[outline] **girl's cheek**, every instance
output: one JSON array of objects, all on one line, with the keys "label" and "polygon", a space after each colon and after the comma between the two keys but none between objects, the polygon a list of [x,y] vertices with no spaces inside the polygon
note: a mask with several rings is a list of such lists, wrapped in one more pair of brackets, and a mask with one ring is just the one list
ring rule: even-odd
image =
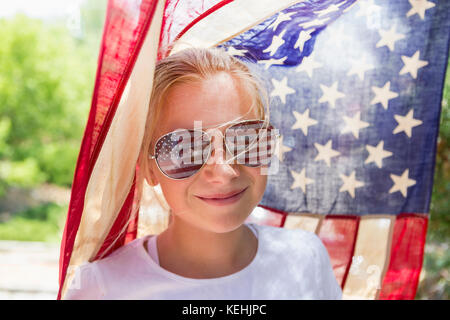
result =
[{"label": "girl's cheek", "polygon": [[258,187],[258,191],[260,198],[262,198],[264,194],[266,188],[267,182],[267,175],[263,175],[265,176],[260,176],[259,181],[259,183],[257,183]]},{"label": "girl's cheek", "polygon": [[248,167],[247,169],[249,174],[253,180],[255,185],[261,186],[261,185],[265,186],[267,183],[268,176],[265,174],[261,174],[261,167],[253,168]]},{"label": "girl's cheek", "polygon": [[180,210],[186,207],[187,187],[186,183],[182,181],[173,181],[167,178],[163,179],[165,180],[160,181],[161,185],[161,189],[166,200],[169,206],[174,210]]},{"label": "girl's cheek", "polygon": [[265,192],[267,183],[268,177],[267,175],[262,175],[261,176],[260,171],[258,168],[257,173],[255,176],[255,189],[256,196],[258,199],[258,204],[261,200]]}]

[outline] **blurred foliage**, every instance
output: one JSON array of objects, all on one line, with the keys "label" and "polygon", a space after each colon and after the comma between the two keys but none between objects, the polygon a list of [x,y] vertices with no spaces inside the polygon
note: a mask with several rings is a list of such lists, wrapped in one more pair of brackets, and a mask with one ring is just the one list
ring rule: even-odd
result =
[{"label": "blurred foliage", "polygon": [[435,171],[433,190],[430,211],[430,216],[427,241],[448,242],[450,238],[450,74],[450,60],[449,58],[443,96],[442,105],[439,135],[437,149]]},{"label": "blurred foliage", "polygon": [[[42,20],[32,18],[19,14],[12,18],[0,18],[0,37],[2,41],[0,48],[0,198],[9,187],[33,188],[44,182],[70,188],[72,181],[84,128],[88,116],[94,84],[97,61],[106,10],[107,0],[84,1],[80,9],[78,30],[71,30],[66,18]],[[46,241],[59,242],[68,206],[62,206],[55,203],[42,203],[37,206],[21,212],[14,212],[8,221],[0,223],[0,240]],[[75,18],[78,13],[73,11]]]},{"label": "blurred foliage", "polygon": [[[10,187],[32,188],[44,182],[71,188],[72,181],[84,128],[87,120],[95,78],[96,67],[106,8],[107,0],[84,1],[80,9],[80,25],[81,33],[69,29],[67,18],[60,18],[44,20],[35,19],[19,14],[12,18],[0,18],[0,37],[2,41],[0,48],[0,197]],[[60,241],[60,235],[68,208],[54,203],[43,203],[39,206],[20,212],[13,212],[12,218],[0,224],[0,239],[9,240],[42,241]]]},{"label": "blurred foliage", "polygon": [[416,299],[441,299],[446,300],[450,299],[450,253],[448,249],[450,242],[450,161],[450,72],[450,58],[448,63],[443,95],[439,134],[437,148],[434,180],[426,243],[426,247],[421,277],[423,278],[419,285]]},{"label": "blurred foliage", "polygon": [[98,50],[103,22],[106,1],[89,1],[84,4],[81,10],[83,32],[84,36],[80,38],[73,37],[65,26],[57,23],[48,23],[19,14],[12,18],[0,18],[0,37],[2,41],[0,51],[0,197],[9,186],[32,187],[44,182],[70,187],[72,181],[80,144],[90,105],[94,82]]},{"label": "blurred foliage", "polygon": [[450,300],[450,252],[448,243],[427,243],[424,258],[421,277],[423,277],[422,281],[421,281],[416,295],[416,299]]},{"label": "blurred foliage", "polygon": [[60,242],[65,219],[65,214],[68,209],[67,205],[64,206],[53,203],[45,203],[40,205],[15,214],[7,223],[0,223],[0,239],[5,240],[33,241],[56,242]]},{"label": "blurred foliage", "polygon": [[103,28],[105,15],[106,15],[107,0],[103,0],[89,1],[86,0],[83,4],[80,9],[81,19],[81,26],[83,35],[80,40],[91,52],[97,52],[100,44]]}]

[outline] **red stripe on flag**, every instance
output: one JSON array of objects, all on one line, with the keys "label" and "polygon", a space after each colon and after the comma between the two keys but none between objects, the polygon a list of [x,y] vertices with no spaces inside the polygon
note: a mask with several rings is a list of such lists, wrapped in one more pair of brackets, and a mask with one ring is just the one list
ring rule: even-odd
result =
[{"label": "red stripe on flag", "polygon": [[[135,15],[134,8],[129,1],[117,0],[110,0],[108,4],[99,58],[95,84],[90,112],[77,161],[72,188],[68,214],[61,244],[59,267],[59,286],[58,299],[62,298],[61,293],[70,260],[84,205],[85,195],[89,179],[120,100],[122,94],[148,30],[157,4],[157,0],[141,0],[139,20],[135,21]],[[129,210],[129,208],[122,208],[122,210]]]},{"label": "red stripe on flag", "polygon": [[382,283],[379,300],[410,300],[414,299],[416,294],[420,273],[422,266],[428,219],[426,215],[414,214],[402,214],[396,217],[393,232],[389,266]]},{"label": "red stripe on flag", "polygon": [[254,223],[260,225],[265,225],[277,227],[283,227],[287,214],[284,212],[259,205],[250,215],[246,220],[246,223]]},{"label": "red stripe on flag", "polygon": [[169,53],[170,47],[174,42],[177,39],[195,24],[206,16],[233,0],[211,0],[193,1],[167,0],[165,5],[164,14],[160,36],[160,45],[158,53],[158,60],[166,57]]},{"label": "red stripe on flag", "polygon": [[352,260],[359,223],[359,217],[357,216],[327,215],[322,221],[318,235],[327,249],[329,254],[334,273],[338,282],[343,289],[347,276]]}]

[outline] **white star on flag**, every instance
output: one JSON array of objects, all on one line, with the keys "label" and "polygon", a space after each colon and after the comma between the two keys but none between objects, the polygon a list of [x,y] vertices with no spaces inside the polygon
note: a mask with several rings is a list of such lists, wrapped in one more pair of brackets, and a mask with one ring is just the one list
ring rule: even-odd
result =
[{"label": "white star on flag", "polygon": [[284,34],[286,33],[286,29],[284,29],[279,35],[275,35],[273,36],[271,44],[267,48],[262,51],[265,52],[271,52],[269,53],[271,56],[274,55],[279,48],[279,47],[285,43],[285,41],[283,38]]},{"label": "white star on flag", "polygon": [[322,64],[318,62],[316,62],[312,56],[307,56],[309,57],[304,57],[301,63],[295,70],[297,72],[301,72],[303,71],[307,73],[310,78],[312,78],[313,73],[314,69],[321,67],[322,67]]},{"label": "white star on flag", "polygon": [[299,51],[302,52],[304,47],[304,44],[312,37],[311,34],[312,33],[316,30],[314,29],[313,29],[306,31],[304,30],[300,31],[298,38],[295,44],[294,43],[294,48],[299,48]]},{"label": "white star on flag", "polygon": [[279,59],[277,59],[259,60],[258,63],[261,63],[265,65],[265,70],[266,70],[271,66],[276,64],[277,65],[282,65],[287,58],[287,56],[284,57]]},{"label": "white star on flag", "polygon": [[384,109],[387,110],[388,108],[389,100],[390,100],[399,96],[397,92],[390,91],[390,81],[389,81],[381,88],[373,86],[372,87],[373,92],[374,90],[375,96],[370,103],[371,105],[379,103],[381,103]]},{"label": "white star on flag", "polygon": [[414,15],[417,14],[420,16],[421,20],[425,20],[425,11],[431,8],[435,7],[435,3],[425,0],[409,0],[410,6],[411,4],[411,9],[407,12],[406,16],[409,17]]},{"label": "white star on flag", "polygon": [[400,70],[399,74],[402,75],[408,73],[410,73],[413,78],[416,79],[418,70],[419,69],[427,65],[428,65],[428,61],[420,60],[419,58],[420,54],[419,50],[414,53],[414,55],[410,57],[401,55],[401,59],[403,60],[404,65],[402,69]]},{"label": "white star on flag", "polygon": [[302,23],[298,25],[304,29],[310,28],[310,27],[323,25],[323,24],[331,18],[328,17],[324,19],[315,19],[309,22]]},{"label": "white star on flag", "polygon": [[231,46],[231,47],[228,48],[227,53],[228,53],[233,56],[245,56],[245,54],[248,50],[241,49],[237,49]]},{"label": "white star on flag", "polygon": [[300,187],[302,189],[303,193],[306,193],[306,185],[309,184],[314,183],[314,180],[306,177],[305,168],[303,168],[300,173],[296,172],[297,171],[290,170],[291,173],[294,179],[294,183],[292,184],[290,188],[293,189]]},{"label": "white star on flag", "polygon": [[330,139],[325,145],[321,145],[318,143],[314,143],[314,145],[318,151],[318,154],[314,160],[314,161],[318,161],[323,160],[330,168],[331,164],[331,158],[340,155],[340,152],[337,151],[332,149],[332,140]]},{"label": "white star on flag", "polygon": [[369,153],[369,155],[365,161],[366,162],[363,163],[368,164],[372,162],[375,162],[378,167],[378,168],[382,168],[382,161],[384,158],[392,156],[393,153],[389,151],[384,150],[384,141],[380,141],[376,147],[368,145],[366,145],[366,149]]},{"label": "white star on flag", "polygon": [[374,69],[374,65],[371,64],[366,61],[366,57],[362,56],[359,60],[354,60],[351,68],[347,74],[347,76],[352,76],[350,75],[357,74],[362,82],[364,79],[364,75],[366,71]]},{"label": "white star on flag", "polygon": [[280,23],[291,20],[291,16],[295,14],[295,12],[291,12],[287,13],[280,12],[277,17],[276,20],[267,28],[269,29],[271,28],[275,32]]},{"label": "white star on flag", "polygon": [[276,96],[280,97],[281,101],[286,104],[286,95],[295,93],[296,91],[288,86],[287,81],[287,77],[285,77],[280,81],[279,81],[273,78],[271,79],[274,86],[274,90],[271,92],[270,96]]},{"label": "white star on flag", "polygon": [[277,146],[275,154],[282,163],[284,156],[285,151],[286,152],[288,152],[292,150],[292,148],[288,147],[283,144],[283,135],[281,135],[279,139],[279,144],[277,144]]},{"label": "white star on flag", "polygon": [[323,96],[319,99],[318,103],[327,102],[330,104],[331,108],[335,108],[335,104],[336,100],[345,97],[345,94],[342,93],[337,90],[338,85],[338,81],[336,81],[331,85],[333,86],[328,87],[324,85],[320,84],[321,90],[322,88]]},{"label": "white star on flag", "polygon": [[360,120],[360,112],[357,112],[353,118],[352,118],[345,116],[343,117],[345,122],[346,122],[346,126],[342,129],[341,133],[352,132],[355,138],[359,139],[359,130],[360,130],[369,126],[370,126],[370,124],[366,122]]},{"label": "white star on flag", "polygon": [[396,27],[397,26],[393,25],[390,30],[381,30],[380,28],[379,33],[381,38],[376,45],[376,49],[377,48],[384,46],[388,47],[390,51],[394,51],[395,43],[397,41],[405,38],[405,34],[399,34],[395,32]]},{"label": "white star on flag", "polygon": [[421,120],[415,119],[413,117],[413,113],[414,113],[413,109],[411,109],[406,116],[394,115],[395,120],[399,123],[395,129],[394,128],[393,134],[396,134],[401,132],[405,132],[406,135],[410,138],[411,138],[412,132],[412,128],[420,125],[423,123]]},{"label": "white star on flag", "polygon": [[400,191],[402,195],[406,198],[407,194],[407,188],[416,184],[416,181],[412,179],[409,179],[409,169],[406,169],[401,176],[399,176],[392,174],[390,176],[394,183],[394,184],[389,191],[389,193],[393,193],[399,191]]},{"label": "white star on flag", "polygon": [[344,183],[341,187],[339,191],[339,192],[343,192],[347,191],[353,199],[355,196],[355,189],[364,186],[364,182],[356,180],[355,175],[355,171],[353,171],[349,176],[343,175],[345,174],[340,174],[340,178],[342,179]]},{"label": "white star on flag", "polygon": [[[318,14],[319,18],[320,17],[329,13],[336,12],[334,11],[339,11],[339,5],[332,4],[327,7],[327,8],[322,10],[314,11],[314,13]],[[343,4],[344,2],[340,3]]]},{"label": "white star on flag", "polygon": [[293,114],[296,119],[296,120],[295,124],[291,127],[292,130],[301,129],[305,136],[307,136],[308,132],[308,127],[317,124],[317,122],[315,119],[309,118],[310,109],[306,109],[303,114],[300,113],[296,111],[293,111]]}]

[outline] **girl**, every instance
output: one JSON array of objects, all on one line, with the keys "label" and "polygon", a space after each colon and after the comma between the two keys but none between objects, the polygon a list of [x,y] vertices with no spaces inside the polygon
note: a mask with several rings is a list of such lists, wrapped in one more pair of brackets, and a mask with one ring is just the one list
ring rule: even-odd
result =
[{"label": "girl", "polygon": [[77,285],[71,285],[65,299],[341,299],[342,292],[334,276],[326,248],[314,233],[246,223],[248,217],[263,197],[267,181],[263,169],[267,169],[275,136],[266,114],[267,94],[245,64],[219,49],[199,49],[189,48],[157,62],[146,128],[141,151],[140,161],[147,183],[154,187],[159,185],[170,209],[169,225],[163,232],[134,240],[103,259],[82,265],[76,272]]}]

